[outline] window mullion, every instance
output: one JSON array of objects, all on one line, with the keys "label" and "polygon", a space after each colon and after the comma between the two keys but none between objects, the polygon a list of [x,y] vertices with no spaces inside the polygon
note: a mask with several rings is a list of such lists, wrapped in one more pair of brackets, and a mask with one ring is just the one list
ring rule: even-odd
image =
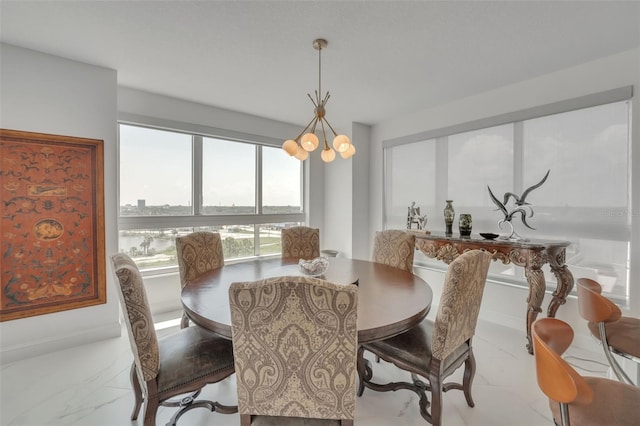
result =
[{"label": "window mullion", "polygon": [[194,135],[193,138],[193,185],[192,183],[193,191],[192,197],[193,201],[193,214],[197,216],[201,215],[203,192],[203,137],[199,135]]},{"label": "window mullion", "polygon": [[450,199],[451,194],[448,194],[448,137],[446,136],[436,138],[436,196],[435,205],[444,207],[446,199]]},{"label": "window mullion", "polygon": [[255,186],[256,188],[255,193],[256,213],[260,215],[263,214],[262,197],[262,147],[256,144],[255,161]]},{"label": "window mullion", "polygon": [[[262,195],[262,146],[256,144],[255,151],[255,196],[256,212],[259,216],[263,214]],[[260,253],[260,225],[256,224],[254,226],[254,255],[258,256]]]},{"label": "window mullion", "polygon": [[513,126],[513,141],[514,145],[513,154],[513,191],[518,194],[521,194],[523,190],[524,170],[524,121],[516,121]]}]

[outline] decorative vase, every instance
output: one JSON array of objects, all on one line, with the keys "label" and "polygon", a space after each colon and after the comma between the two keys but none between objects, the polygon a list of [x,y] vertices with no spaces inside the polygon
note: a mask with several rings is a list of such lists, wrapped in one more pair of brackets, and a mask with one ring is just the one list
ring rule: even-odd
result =
[{"label": "decorative vase", "polygon": [[455,211],[452,205],[453,200],[446,200],[446,205],[444,209],[444,215],[445,223],[446,227],[445,236],[452,236],[452,226],[454,219],[455,215]]},{"label": "decorative vase", "polygon": [[459,228],[460,236],[463,237],[470,237],[472,229],[472,218],[471,214],[460,214],[459,219]]}]

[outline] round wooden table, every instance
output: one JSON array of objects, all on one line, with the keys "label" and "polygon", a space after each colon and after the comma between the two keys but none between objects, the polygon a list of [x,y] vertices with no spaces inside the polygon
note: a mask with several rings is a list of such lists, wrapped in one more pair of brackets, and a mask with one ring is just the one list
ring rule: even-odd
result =
[{"label": "round wooden table", "polygon": [[[369,261],[339,258],[329,258],[330,264],[328,271],[320,278],[339,284],[349,285],[358,284],[358,343],[362,344],[391,337],[403,332],[418,324],[427,314],[431,305],[433,294],[429,285],[421,278],[409,272],[385,265]],[[229,264],[201,276],[187,284],[182,291],[182,302],[185,312],[193,322],[226,338],[231,339],[231,324],[228,293],[231,283],[253,281],[270,277],[290,275],[302,275],[297,264],[297,259],[271,258]]]}]

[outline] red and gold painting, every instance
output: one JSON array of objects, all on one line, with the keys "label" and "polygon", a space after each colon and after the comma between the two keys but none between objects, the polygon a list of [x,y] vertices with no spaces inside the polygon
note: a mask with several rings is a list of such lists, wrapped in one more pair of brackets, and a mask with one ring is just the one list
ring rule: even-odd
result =
[{"label": "red and gold painting", "polygon": [[1,290],[0,321],[10,320],[106,303],[104,216],[103,141],[99,140],[0,129],[0,234],[1,238],[0,267]]}]

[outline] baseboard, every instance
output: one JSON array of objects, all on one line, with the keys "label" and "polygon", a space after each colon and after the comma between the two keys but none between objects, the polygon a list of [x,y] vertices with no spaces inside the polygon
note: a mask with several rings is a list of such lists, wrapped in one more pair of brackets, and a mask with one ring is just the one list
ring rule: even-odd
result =
[{"label": "baseboard", "polygon": [[64,336],[55,336],[55,338],[44,339],[26,344],[17,346],[0,348],[0,364],[6,364],[15,361],[38,356],[61,350],[94,342],[110,338],[120,337],[121,333],[121,325],[119,321],[88,330]]}]

